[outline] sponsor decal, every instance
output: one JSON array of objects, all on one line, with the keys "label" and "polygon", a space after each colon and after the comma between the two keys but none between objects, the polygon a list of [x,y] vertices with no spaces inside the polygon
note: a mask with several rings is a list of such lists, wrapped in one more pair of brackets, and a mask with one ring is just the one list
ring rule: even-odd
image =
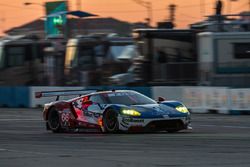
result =
[{"label": "sponsor decal", "polygon": [[95,118],[98,118],[102,115],[98,113],[93,113]]},{"label": "sponsor decal", "polygon": [[123,119],[121,122],[121,124],[126,125],[127,125],[128,127],[129,123],[124,121]]},{"label": "sponsor decal", "polygon": [[122,124],[126,122],[122,122],[119,124],[125,128],[128,128],[127,123],[126,125]]},{"label": "sponsor decal", "polygon": [[163,112],[162,110],[158,108],[153,108],[156,110],[153,111],[153,115],[163,115],[164,114],[164,110]]},{"label": "sponsor decal", "polygon": [[80,100],[77,100],[72,103],[74,107],[81,110],[82,108],[82,99],[78,99]]},{"label": "sponsor decal", "polygon": [[169,118],[169,115],[163,115],[164,118]]},{"label": "sponsor decal", "polygon": [[122,120],[124,123],[129,122],[140,123],[144,123],[144,119],[141,119],[128,117],[127,118],[123,118]]},{"label": "sponsor decal", "polygon": [[61,117],[62,122],[68,122],[70,117],[69,113],[63,113],[62,112]]},{"label": "sponsor decal", "polygon": [[152,108],[154,109],[158,112],[161,112],[160,108],[154,107]]},{"label": "sponsor decal", "polygon": [[102,115],[101,114],[88,111],[89,110],[84,110],[83,112],[84,116],[96,118],[98,118]]},{"label": "sponsor decal", "polygon": [[65,113],[70,113],[70,109],[68,108],[67,108],[62,111]]},{"label": "sponsor decal", "polygon": [[91,117],[93,117],[93,113],[88,111],[89,110],[84,110],[83,112],[84,116]]}]

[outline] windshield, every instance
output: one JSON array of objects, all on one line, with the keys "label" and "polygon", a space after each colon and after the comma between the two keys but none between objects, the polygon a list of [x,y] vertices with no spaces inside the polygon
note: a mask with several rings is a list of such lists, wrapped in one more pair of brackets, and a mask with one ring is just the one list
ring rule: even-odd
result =
[{"label": "windshield", "polygon": [[112,58],[113,60],[117,60],[122,59],[129,60],[135,57],[136,57],[137,53],[134,45],[113,45],[115,46],[111,46],[108,55],[109,53],[108,57]]},{"label": "windshield", "polygon": [[112,104],[116,104],[133,105],[152,104],[156,104],[157,103],[153,100],[139,93],[135,92],[111,92],[113,93],[104,94],[104,97],[107,99],[108,103]]}]

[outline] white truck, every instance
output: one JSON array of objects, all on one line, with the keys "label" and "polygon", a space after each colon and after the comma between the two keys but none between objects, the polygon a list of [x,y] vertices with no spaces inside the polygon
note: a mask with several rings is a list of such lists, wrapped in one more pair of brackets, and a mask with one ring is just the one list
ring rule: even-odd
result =
[{"label": "white truck", "polygon": [[250,84],[250,32],[204,32],[198,34],[198,50],[199,72],[199,81],[200,85],[228,86],[244,87]]}]

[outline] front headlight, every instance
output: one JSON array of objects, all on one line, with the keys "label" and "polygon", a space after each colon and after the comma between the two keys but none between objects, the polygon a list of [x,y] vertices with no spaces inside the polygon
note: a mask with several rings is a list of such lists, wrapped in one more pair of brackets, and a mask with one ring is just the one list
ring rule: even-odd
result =
[{"label": "front headlight", "polygon": [[177,105],[176,110],[183,113],[188,113],[189,112],[187,108],[184,106],[178,106]]},{"label": "front headlight", "polygon": [[122,114],[126,115],[135,116],[139,116],[142,114],[137,111],[132,109],[123,109],[122,112]]}]

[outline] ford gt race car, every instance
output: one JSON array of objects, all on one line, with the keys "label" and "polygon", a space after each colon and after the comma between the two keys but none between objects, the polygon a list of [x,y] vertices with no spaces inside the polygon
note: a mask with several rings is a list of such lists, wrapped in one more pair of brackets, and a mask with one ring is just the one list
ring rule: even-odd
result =
[{"label": "ford gt race car", "polygon": [[[129,90],[96,91],[90,90],[74,90],[72,91],[58,91],[36,92],[36,97],[38,98],[42,97],[57,96],[56,101],[45,104],[43,112],[43,117],[46,123],[47,130],[51,130],[54,132],[77,131],[81,129],[96,129],[106,133],[114,133],[124,131],[148,132],[157,131],[175,132],[186,129],[191,129],[190,124],[190,114],[187,108],[181,103],[177,101],[166,101],[161,97],[156,101],[146,96],[135,91]],[[59,101],[59,96],[67,96],[70,95],[78,95],[77,97],[67,100]]]}]

